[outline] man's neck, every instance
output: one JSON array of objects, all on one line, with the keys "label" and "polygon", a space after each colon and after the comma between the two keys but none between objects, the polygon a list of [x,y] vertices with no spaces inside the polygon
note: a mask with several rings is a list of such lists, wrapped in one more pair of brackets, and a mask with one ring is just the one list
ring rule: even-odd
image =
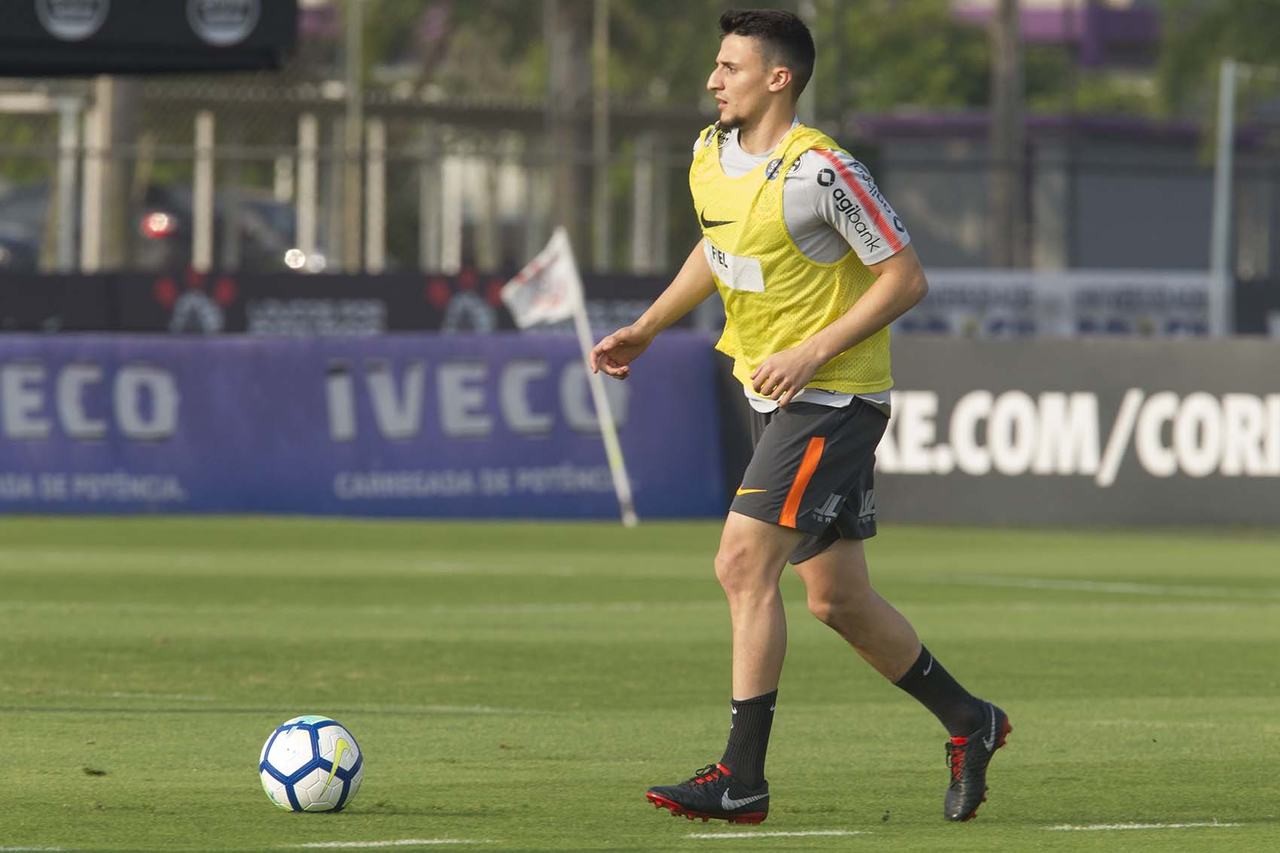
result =
[{"label": "man's neck", "polygon": [[739,128],[738,144],[746,153],[758,156],[771,153],[795,122],[795,112],[788,113],[769,113],[751,125],[744,125]]}]

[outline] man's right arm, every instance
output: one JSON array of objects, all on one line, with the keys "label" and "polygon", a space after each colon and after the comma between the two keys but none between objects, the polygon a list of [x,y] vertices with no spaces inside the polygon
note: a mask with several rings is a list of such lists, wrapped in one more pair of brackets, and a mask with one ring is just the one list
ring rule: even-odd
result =
[{"label": "man's right arm", "polygon": [[599,342],[591,351],[591,364],[593,371],[604,370],[607,375],[621,379],[628,378],[630,363],[644,351],[656,335],[682,318],[715,291],[714,280],[701,239],[693,249],[672,282],[636,322],[613,333]]}]

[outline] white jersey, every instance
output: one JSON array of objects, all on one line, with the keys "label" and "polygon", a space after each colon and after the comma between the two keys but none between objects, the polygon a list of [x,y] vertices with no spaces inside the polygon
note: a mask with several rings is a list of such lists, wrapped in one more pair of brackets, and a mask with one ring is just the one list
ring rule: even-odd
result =
[{"label": "white jersey", "polygon": [[[803,153],[784,177],[783,198],[784,220],[788,233],[802,254],[818,263],[836,263],[852,248],[862,263],[868,266],[885,261],[910,242],[909,234],[865,167],[853,157],[841,151],[815,150]],[[729,132],[720,150],[721,169],[730,177],[738,177],[752,171],[772,155],[752,155],[740,147],[738,129]],[[857,396],[888,412],[891,392],[856,395],[806,388],[794,397],[793,401],[845,407]],[[762,413],[778,409],[776,401],[758,396],[747,390],[746,394],[753,408]],[[863,196],[879,207],[881,216],[874,217],[863,211]],[[893,226],[895,233],[888,235],[877,226],[877,222]],[[858,181],[861,191],[855,197],[851,184]]]}]

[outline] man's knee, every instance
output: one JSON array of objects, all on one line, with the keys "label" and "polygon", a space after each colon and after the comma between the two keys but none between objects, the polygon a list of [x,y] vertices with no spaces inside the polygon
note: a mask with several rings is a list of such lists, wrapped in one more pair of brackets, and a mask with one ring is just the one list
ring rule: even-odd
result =
[{"label": "man's knee", "polygon": [[775,567],[766,565],[761,559],[757,551],[743,541],[728,541],[721,544],[714,561],[717,580],[728,595],[747,594],[754,593],[776,587],[778,572]]},{"label": "man's knee", "polygon": [[808,589],[807,602],[809,611],[820,621],[850,638],[858,633],[860,625],[865,621],[864,615],[875,593],[868,588],[859,587],[855,588],[822,587]]}]

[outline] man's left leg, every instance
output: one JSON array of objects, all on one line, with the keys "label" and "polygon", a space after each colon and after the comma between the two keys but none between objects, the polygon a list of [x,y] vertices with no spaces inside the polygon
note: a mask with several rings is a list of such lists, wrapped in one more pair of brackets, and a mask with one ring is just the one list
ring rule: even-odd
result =
[{"label": "man's left leg", "polygon": [[953,678],[921,643],[911,623],[871,587],[862,540],[841,538],[822,551],[794,566],[806,584],[808,605],[813,614],[836,631],[881,674],[915,698],[937,717],[951,735],[946,748],[952,774],[943,811],[948,820],[969,820],[986,797],[985,771],[992,755],[1003,744],[1010,729],[1007,716],[997,707],[974,697]]}]

